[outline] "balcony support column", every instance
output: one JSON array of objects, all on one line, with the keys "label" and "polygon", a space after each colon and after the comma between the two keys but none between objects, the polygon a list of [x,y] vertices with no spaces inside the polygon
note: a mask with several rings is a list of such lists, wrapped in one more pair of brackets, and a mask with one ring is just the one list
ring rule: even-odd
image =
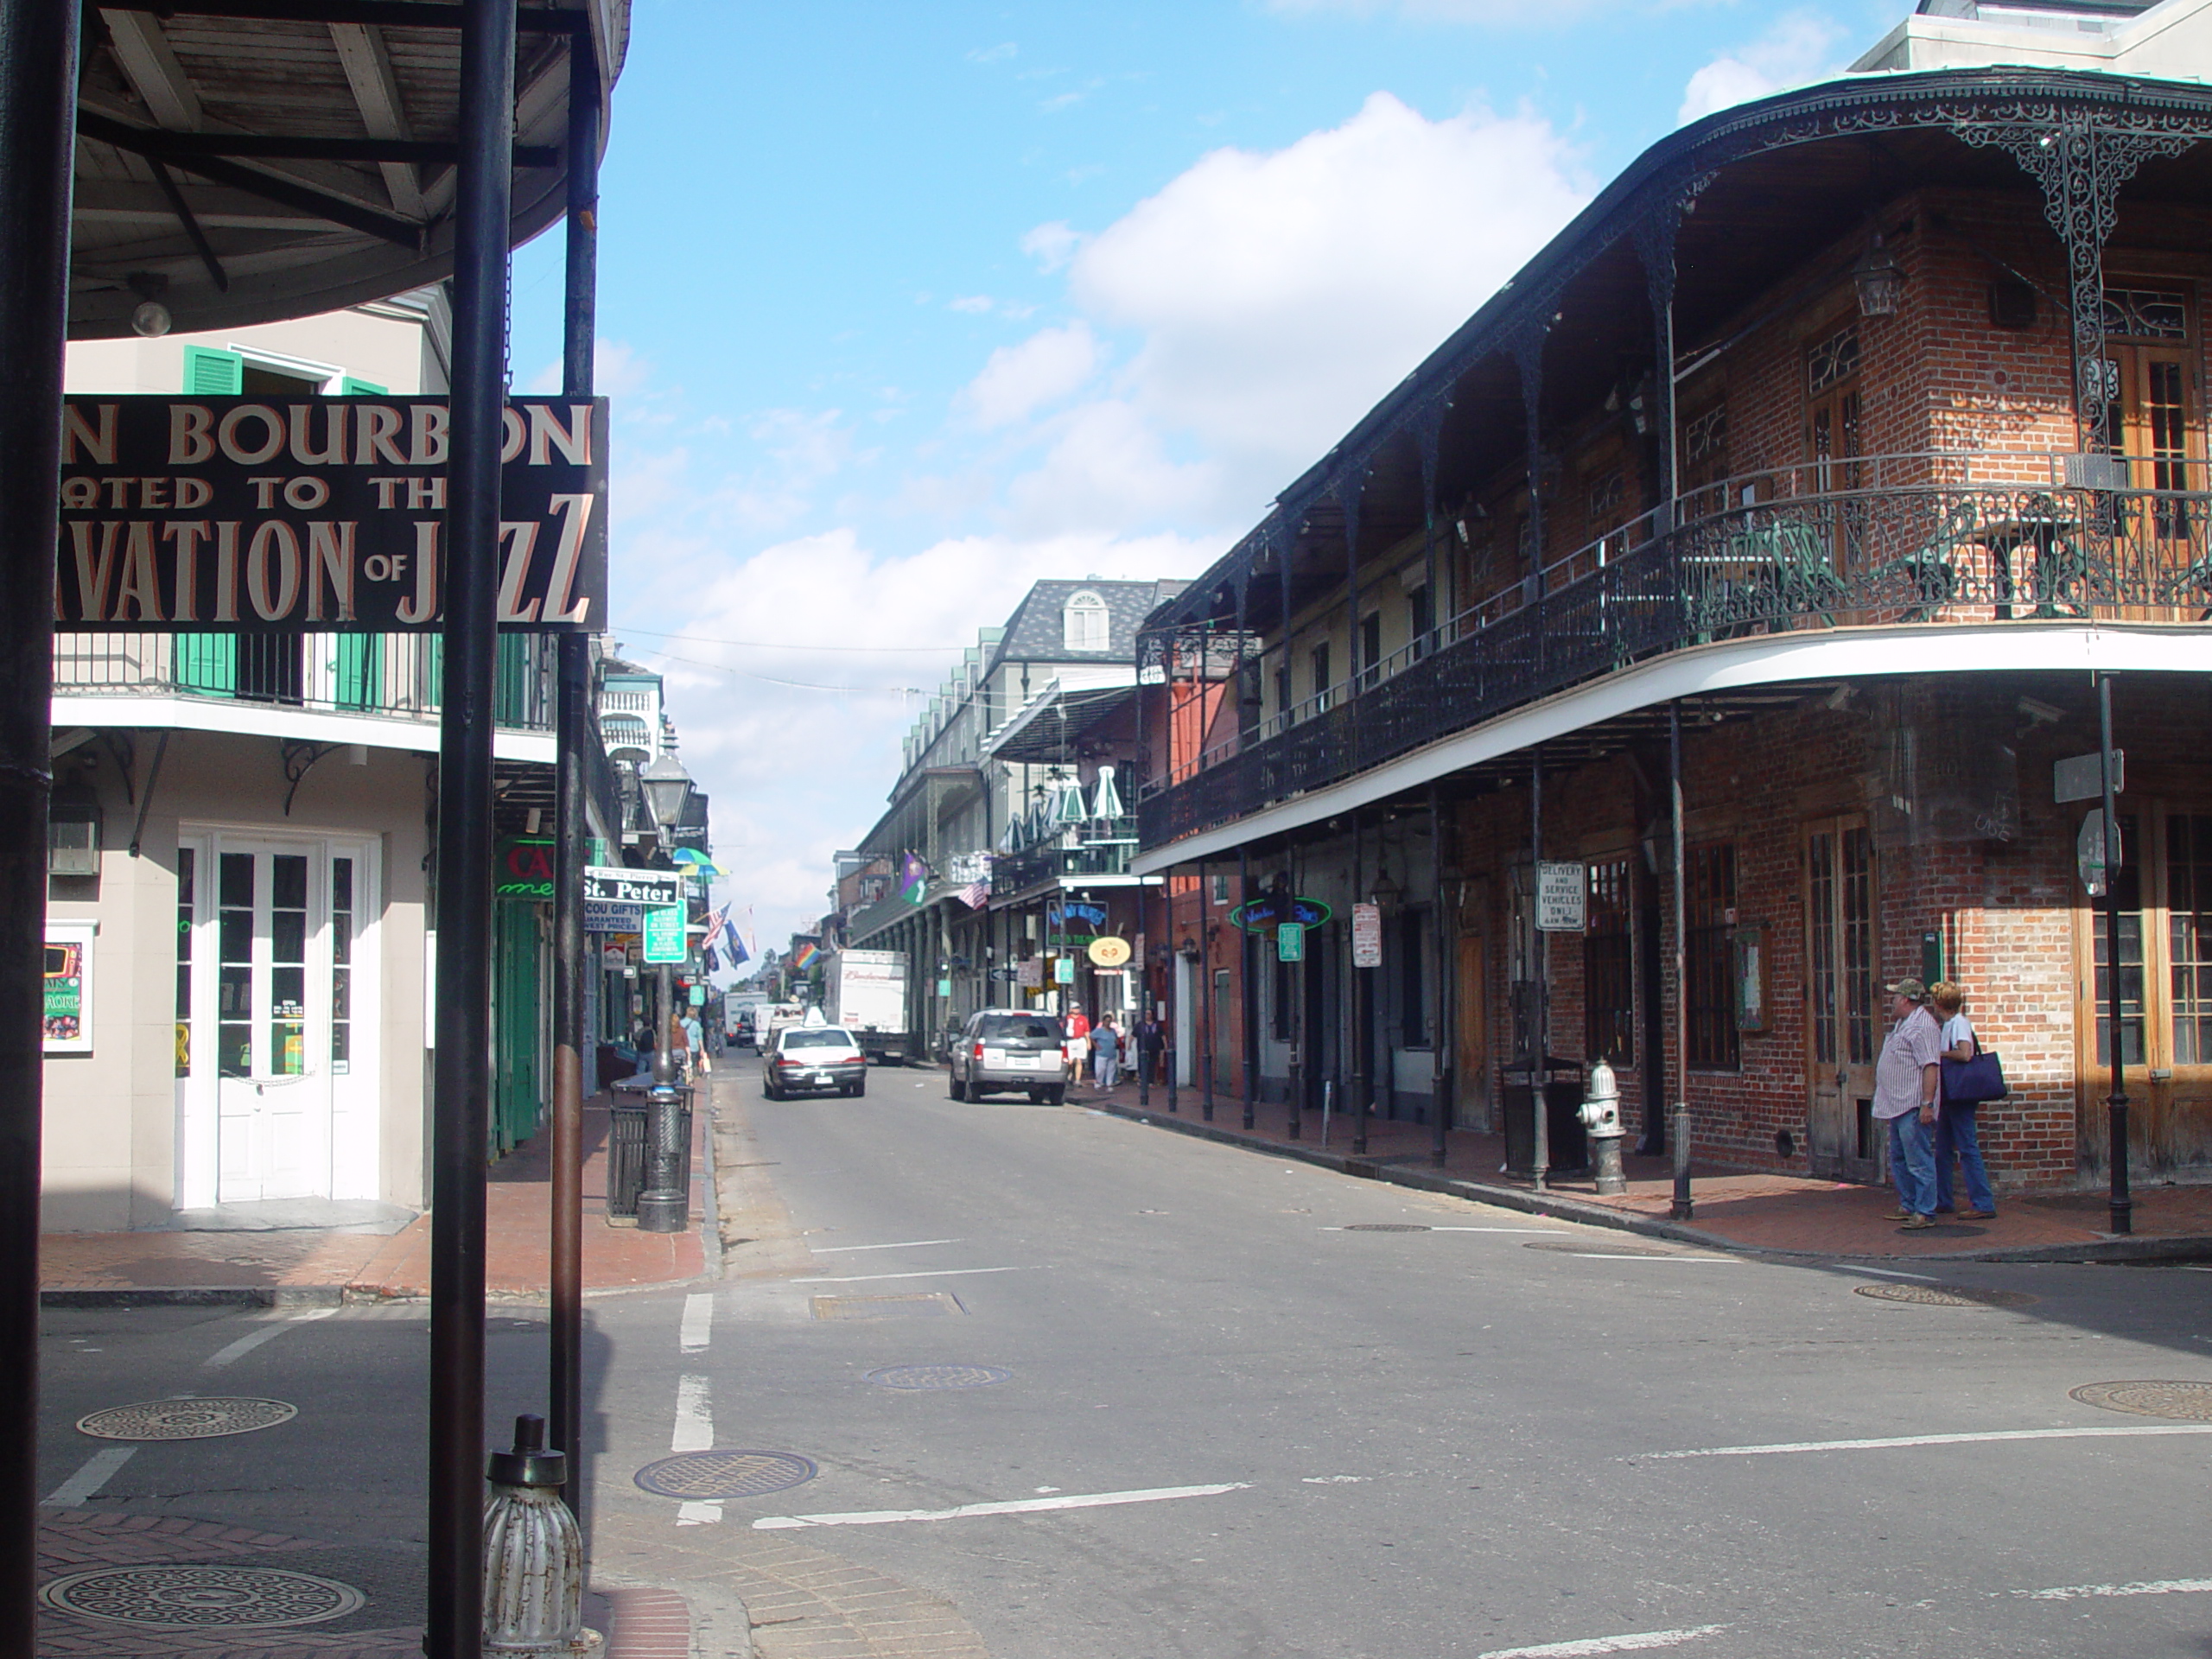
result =
[{"label": "balcony support column", "polygon": [[[1548,308],[1515,330],[1507,346],[1516,365],[1524,412],[1528,511],[1529,569],[1524,580],[1524,601],[1531,603],[1541,596],[1545,545],[1541,480],[1541,408],[1543,373],[1542,357],[1550,324]],[[1537,650],[1541,648],[1541,632],[1537,639]]]},{"label": "balcony support column", "polygon": [[[1376,969],[1363,969],[1351,961],[1348,951],[1346,961],[1352,982],[1348,1013],[1351,1028],[1346,1108],[1353,1120],[1352,1155],[1360,1156],[1367,1153],[1371,1064],[1370,1048],[1373,1023],[1372,982]],[[1351,811],[1353,838],[1351,896],[1355,906],[1362,901],[1365,877],[1363,817],[1360,808]]]},{"label": "balcony support column", "polygon": [[1350,480],[1339,484],[1338,493],[1343,517],[1347,588],[1347,660],[1351,671],[1345,683],[1348,708],[1344,721],[1351,771],[1357,772],[1362,764],[1360,697],[1364,682],[1364,665],[1362,662],[1361,589],[1358,566],[1361,480]]},{"label": "balcony support column", "polygon": [[1669,789],[1671,825],[1675,1056],[1673,1103],[1673,1192],[1669,1214],[1675,1220],[1691,1220],[1694,1209],[1690,1173],[1691,1121],[1687,1093],[1688,1030],[1686,929],[1685,810],[1682,781],[1681,713],[1679,698],[1669,704]]},{"label": "balcony support column", "polygon": [[1427,810],[1431,831],[1432,945],[1434,1012],[1430,1025],[1432,1049],[1432,1085],[1430,1111],[1432,1128],[1431,1163],[1440,1168],[1446,1163],[1446,1132],[1452,1108],[1454,1039],[1452,1023],[1457,987],[1452,982],[1455,954],[1446,925],[1447,908],[1445,888],[1444,823],[1440,815],[1439,786],[1433,780],[1427,785]]},{"label": "balcony support column", "polygon": [[1675,400],[1676,381],[1673,302],[1676,276],[1675,251],[1681,210],[1674,198],[1662,199],[1637,226],[1633,236],[1644,274],[1651,312],[1655,347],[1653,407],[1647,411],[1657,447],[1656,476],[1667,508],[1655,531],[1671,529],[1680,486]]},{"label": "balcony support column", "polygon": [[[1530,1074],[1533,1116],[1533,1169],[1535,1187],[1541,1192],[1548,1186],[1549,1163],[1548,1048],[1548,937],[1537,917],[1531,918],[1540,923],[1533,929],[1532,1052]],[[1531,911],[1541,908],[1542,858],[1542,749],[1540,744],[1530,750]]]},{"label": "balcony support column", "polygon": [[1440,582],[1436,499],[1443,406],[1442,401],[1432,401],[1420,410],[1416,428],[1421,480],[1424,547],[1424,576],[1429,611],[1429,632],[1426,642],[1416,642],[1416,657],[1425,657],[1438,646],[1444,617]]},{"label": "balcony support column", "polygon": [[[1307,1083],[1313,1071],[1308,1051],[1305,1001],[1306,976],[1311,963],[1302,955],[1288,978],[1293,982],[1289,987],[1290,1087],[1287,1092],[1287,1139],[1300,1140]],[[1278,923],[1292,913],[1291,907],[1302,885],[1302,844],[1294,844],[1287,860],[1288,875],[1281,894],[1281,908],[1278,912]]]},{"label": "balcony support column", "polygon": [[[1252,931],[1241,925],[1236,930],[1239,956],[1240,1038],[1243,1105],[1241,1127],[1248,1132],[1255,1128],[1259,1048]],[[1238,846],[1237,906],[1242,906],[1251,902],[1248,847]]]}]

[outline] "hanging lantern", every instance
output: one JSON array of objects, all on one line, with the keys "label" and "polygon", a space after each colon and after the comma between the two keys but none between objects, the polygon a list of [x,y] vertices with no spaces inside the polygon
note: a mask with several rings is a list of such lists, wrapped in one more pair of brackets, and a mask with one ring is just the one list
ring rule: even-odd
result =
[{"label": "hanging lantern", "polygon": [[1861,315],[1868,317],[1894,315],[1899,308],[1905,275],[1894,256],[1885,247],[1878,232],[1869,247],[1852,270]]}]

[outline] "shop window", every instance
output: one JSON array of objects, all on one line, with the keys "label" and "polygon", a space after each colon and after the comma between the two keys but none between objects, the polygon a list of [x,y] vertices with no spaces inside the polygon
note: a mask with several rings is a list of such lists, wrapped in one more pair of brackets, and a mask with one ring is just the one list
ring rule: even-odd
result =
[{"label": "shop window", "polygon": [[2108,286],[2103,290],[2102,331],[2108,337],[2180,341],[2188,339],[2189,296],[2182,290]]},{"label": "shop window", "polygon": [[1733,995],[1732,936],[1736,903],[1736,864],[1732,843],[1712,843],[1687,849],[1685,864],[1687,1001],[1688,1025],[1688,1063],[1701,1070],[1734,1071],[1740,1064]]},{"label": "shop window", "polygon": [[1584,940],[1586,1044],[1587,1056],[1620,1067],[1634,1065],[1635,1001],[1630,862],[1625,857],[1592,863],[1589,868],[1589,924]]}]

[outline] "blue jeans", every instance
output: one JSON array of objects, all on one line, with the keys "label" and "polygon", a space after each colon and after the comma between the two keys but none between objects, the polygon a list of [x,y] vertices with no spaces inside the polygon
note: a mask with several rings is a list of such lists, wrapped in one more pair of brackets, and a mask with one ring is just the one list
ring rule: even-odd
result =
[{"label": "blue jeans", "polygon": [[1889,1150],[1892,1177],[1904,1211],[1925,1217],[1935,1209],[1935,1172],[1931,1149],[1931,1132],[1915,1110],[1889,1120]]},{"label": "blue jeans", "polygon": [[1947,1104],[1941,1108],[1934,1135],[1934,1197],[1937,1209],[1953,1208],[1952,1159],[1956,1154],[1971,1209],[1980,1211],[1994,1211],[1994,1198],[1978,1142],[1976,1103]]}]

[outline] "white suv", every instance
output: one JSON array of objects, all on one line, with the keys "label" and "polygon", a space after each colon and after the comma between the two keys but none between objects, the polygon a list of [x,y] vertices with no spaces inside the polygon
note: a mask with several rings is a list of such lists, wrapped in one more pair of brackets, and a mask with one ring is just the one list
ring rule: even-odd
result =
[{"label": "white suv", "polygon": [[763,1050],[763,1090],[768,1099],[779,1102],[797,1093],[833,1093],[858,1098],[866,1092],[866,1058],[853,1033],[841,1027],[790,1026],[778,1031]]}]

